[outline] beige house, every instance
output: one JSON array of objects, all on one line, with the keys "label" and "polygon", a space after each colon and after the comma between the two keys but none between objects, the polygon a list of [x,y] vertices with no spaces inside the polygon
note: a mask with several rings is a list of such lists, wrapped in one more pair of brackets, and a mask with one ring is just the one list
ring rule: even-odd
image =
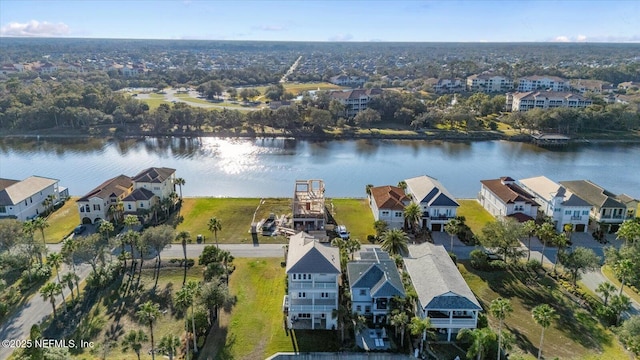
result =
[{"label": "beige house", "polygon": [[37,176],[31,176],[21,181],[8,179],[0,179],[0,219],[5,218],[14,218],[23,221],[34,218],[41,214],[47,210],[44,204],[45,200],[52,194],[55,203],[68,196],[67,189],[59,187],[58,181],[60,180]]}]

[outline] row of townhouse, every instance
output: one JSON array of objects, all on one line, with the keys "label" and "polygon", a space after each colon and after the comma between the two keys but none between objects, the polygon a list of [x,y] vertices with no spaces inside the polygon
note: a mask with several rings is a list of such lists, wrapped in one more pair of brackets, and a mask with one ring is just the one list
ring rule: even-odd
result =
[{"label": "row of townhouse", "polygon": [[510,177],[502,177],[498,179],[482,180],[478,200],[483,207],[495,217],[512,217],[521,222],[538,218],[538,213],[550,218],[559,232],[564,230],[566,226],[570,226],[573,232],[587,232],[590,224],[606,232],[615,232],[621,223],[636,216],[635,212],[639,202],[626,194],[616,195],[588,180],[561,181],[557,183],[544,176],[537,176],[516,181]]},{"label": "row of townhouse", "polygon": [[[38,176],[31,176],[23,180],[17,180],[0,178],[0,219],[7,218],[17,219],[23,221],[32,219],[47,211],[47,207],[54,205],[68,198],[69,194],[67,188],[59,186],[59,180]],[[51,202],[47,205],[47,199]]]},{"label": "row of townhouse", "polygon": [[163,200],[169,198],[175,191],[175,169],[160,167],[152,167],[142,171],[133,177],[119,175],[104,182],[77,200],[77,204],[81,222],[85,224],[95,223],[102,220],[112,221],[117,213],[142,215],[149,211]]},{"label": "row of townhouse", "polygon": [[[288,283],[288,291],[283,300],[282,310],[286,314],[288,327],[295,329],[337,329],[339,325],[334,313],[339,308],[339,298],[342,272],[338,248],[323,244],[307,233],[301,232],[290,237],[286,258],[286,271]],[[472,329],[477,327],[478,315],[482,308],[443,246],[426,243],[410,247],[409,256],[404,258],[404,267],[418,296],[417,316],[430,319],[433,327],[441,334],[443,340],[451,341],[461,329]],[[394,260],[385,252],[378,248],[369,248],[359,252],[359,259],[348,262],[346,271],[351,303],[350,311],[366,317],[374,324],[388,324],[394,296],[404,298],[406,294],[402,279]],[[368,348],[384,349],[388,346],[383,337],[382,344],[369,345]]]},{"label": "row of townhouse", "polygon": [[362,88],[367,81],[368,81],[368,77],[364,76],[350,76],[342,74],[343,75],[334,76],[329,79],[330,83],[341,86],[350,86],[356,88]]},{"label": "row of townhouse", "polygon": [[422,211],[420,226],[431,231],[442,232],[447,222],[456,216],[457,209],[459,205],[446,188],[435,178],[425,175],[404,180],[407,189],[391,186],[372,187],[369,192],[368,199],[375,220],[384,220],[390,228],[401,228],[404,224],[404,208],[411,203],[418,204]]},{"label": "row of townhouse", "polygon": [[537,108],[541,109],[560,108],[558,107],[569,108],[584,108],[593,104],[592,100],[576,93],[551,91],[529,91],[525,92],[506,93],[506,110],[514,112],[517,111],[526,111]]}]

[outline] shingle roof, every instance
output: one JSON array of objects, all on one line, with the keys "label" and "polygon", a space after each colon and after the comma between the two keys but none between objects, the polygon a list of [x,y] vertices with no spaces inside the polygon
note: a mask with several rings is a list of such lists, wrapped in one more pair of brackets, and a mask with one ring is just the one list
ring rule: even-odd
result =
[{"label": "shingle roof", "polygon": [[0,205],[15,205],[38,192],[58,182],[58,180],[54,179],[36,176],[32,176],[20,181],[16,181],[8,179],[3,179],[2,184],[7,185],[4,189],[0,190]]},{"label": "shingle roof", "polygon": [[148,200],[152,198],[156,195],[151,191],[147,189],[143,188],[137,188],[139,189],[135,189],[132,193],[125,197],[122,201],[131,201]]},{"label": "shingle roof", "polygon": [[290,237],[287,256],[286,273],[317,273],[338,274],[341,272],[339,250],[337,248],[321,244],[312,236],[303,232],[301,232]]},{"label": "shingle roof", "polygon": [[375,249],[368,249],[360,253],[361,260],[354,261],[347,263],[347,272],[349,283],[351,288],[369,288],[372,297],[388,297],[399,296],[404,297],[405,293],[401,278],[394,260],[390,259],[387,253],[377,248]]},{"label": "shingle roof", "polygon": [[562,197],[563,199],[562,205],[567,206],[591,206],[590,204],[575,194],[559,184],[544,176],[540,176],[536,177],[528,178],[518,181],[524,186],[535,193],[540,197],[550,202],[554,197]]},{"label": "shingle roof", "polygon": [[484,186],[486,188],[494,194],[506,204],[518,202],[522,202],[530,204],[534,206],[540,206],[533,200],[533,196],[516,184],[511,182],[514,180],[506,176],[499,179],[483,180],[480,181]]},{"label": "shingle roof", "polygon": [[579,94],[568,92],[543,91],[542,91],[531,91],[527,92],[519,92],[513,93],[513,98],[521,100],[526,99],[547,98],[555,99],[559,98],[566,99],[588,100],[588,99],[584,97]]},{"label": "shingle roof", "polygon": [[419,203],[426,203],[430,206],[459,206],[459,205],[448,191],[437,179],[424,175],[422,176],[416,177],[405,180],[408,192],[412,194]]},{"label": "shingle roof", "polygon": [[408,247],[411,257],[404,259],[405,265],[417,293],[421,306],[426,309],[454,309],[481,310],[481,306],[455,265],[442,245],[434,245],[430,243]]},{"label": "shingle roof", "polygon": [[157,183],[161,183],[174,174],[176,170],[174,169],[162,167],[160,168],[155,167],[151,167],[142,171],[135,176],[131,179],[135,182]]},{"label": "shingle roof", "polygon": [[626,205],[615,199],[615,195],[609,192],[603,188],[588,180],[575,180],[571,181],[560,181],[561,184],[577,195],[591,205],[595,207],[598,212],[602,207],[611,208],[626,208]]},{"label": "shingle roof", "polygon": [[125,175],[120,175],[108,180],[101,184],[79,199],[77,200],[78,202],[87,201],[93,197],[98,197],[104,199],[114,196],[120,196],[125,193],[127,193],[132,186],[133,186],[133,182],[131,178]]},{"label": "shingle roof", "polygon": [[405,206],[403,202],[410,200],[402,189],[398,187],[392,186],[381,186],[379,187],[373,187],[370,189],[371,195],[374,199],[378,209],[403,210]]}]

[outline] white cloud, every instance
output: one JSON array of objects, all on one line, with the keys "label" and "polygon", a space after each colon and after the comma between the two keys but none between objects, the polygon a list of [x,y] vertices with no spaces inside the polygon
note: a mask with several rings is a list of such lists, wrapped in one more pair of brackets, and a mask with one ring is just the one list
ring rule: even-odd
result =
[{"label": "white cloud", "polygon": [[558,36],[552,41],[557,42],[570,42],[570,41],[569,37],[562,35],[564,36]]},{"label": "white cloud", "polygon": [[337,34],[328,38],[329,41],[341,42],[354,40],[353,39],[353,35],[348,33],[346,34]]},{"label": "white cloud", "polygon": [[0,36],[32,37],[51,37],[68,35],[70,32],[69,26],[63,23],[50,23],[46,21],[40,22],[36,20],[32,20],[26,23],[11,22],[0,28]]},{"label": "white cloud", "polygon": [[640,42],[640,35],[620,36],[588,36],[580,34],[576,36],[566,36],[564,35],[558,36],[552,39],[548,39],[547,41],[556,42],[587,42],[591,43],[600,42],[608,42],[631,43],[635,43]]},{"label": "white cloud", "polygon": [[286,27],[278,25],[261,25],[263,26],[254,27],[254,29],[265,31],[281,31],[286,30]]},{"label": "white cloud", "polygon": [[581,42],[583,42],[587,41],[587,36],[583,35],[578,35],[576,39],[576,41]]}]

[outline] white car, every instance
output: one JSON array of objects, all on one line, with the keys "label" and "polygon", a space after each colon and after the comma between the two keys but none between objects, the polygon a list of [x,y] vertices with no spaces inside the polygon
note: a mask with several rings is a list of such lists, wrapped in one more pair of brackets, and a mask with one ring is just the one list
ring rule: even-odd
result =
[{"label": "white car", "polygon": [[342,225],[340,225],[336,227],[336,232],[338,233],[339,237],[345,240],[349,239],[350,235],[346,228],[346,226]]}]

